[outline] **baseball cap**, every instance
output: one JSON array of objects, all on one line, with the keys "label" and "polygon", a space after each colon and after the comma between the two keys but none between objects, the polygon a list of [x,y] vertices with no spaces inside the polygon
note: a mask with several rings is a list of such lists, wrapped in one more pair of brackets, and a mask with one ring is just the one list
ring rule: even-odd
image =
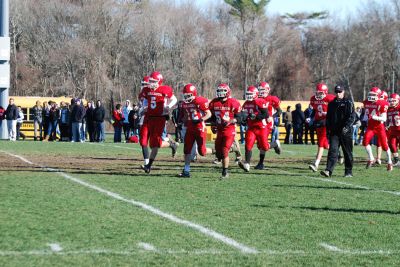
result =
[{"label": "baseball cap", "polygon": [[340,86],[341,85],[336,85],[334,89],[335,91],[335,93],[342,92],[344,91],[344,87]]}]

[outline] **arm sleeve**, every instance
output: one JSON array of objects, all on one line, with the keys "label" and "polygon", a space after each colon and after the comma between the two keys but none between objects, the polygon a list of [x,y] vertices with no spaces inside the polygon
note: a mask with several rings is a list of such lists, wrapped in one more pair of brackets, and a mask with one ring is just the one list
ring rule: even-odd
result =
[{"label": "arm sleeve", "polygon": [[347,105],[347,110],[348,114],[349,114],[347,119],[345,123],[345,127],[348,128],[352,127],[356,119],[356,115],[353,102],[349,101]]},{"label": "arm sleeve", "polygon": [[374,115],[373,114],[372,119],[377,121],[384,122],[387,120],[387,113],[383,113],[379,116],[378,115]]}]

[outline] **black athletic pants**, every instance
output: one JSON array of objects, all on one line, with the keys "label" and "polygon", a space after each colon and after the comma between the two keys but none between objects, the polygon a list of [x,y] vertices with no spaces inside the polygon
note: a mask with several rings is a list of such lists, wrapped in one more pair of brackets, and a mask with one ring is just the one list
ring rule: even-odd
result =
[{"label": "black athletic pants", "polygon": [[340,134],[329,134],[329,145],[330,145],[328,154],[326,170],[327,170],[332,174],[338,159],[339,150],[339,146],[343,147],[342,148],[343,154],[345,161],[345,174],[352,174],[353,160],[353,151],[352,134],[350,130],[346,135]]}]

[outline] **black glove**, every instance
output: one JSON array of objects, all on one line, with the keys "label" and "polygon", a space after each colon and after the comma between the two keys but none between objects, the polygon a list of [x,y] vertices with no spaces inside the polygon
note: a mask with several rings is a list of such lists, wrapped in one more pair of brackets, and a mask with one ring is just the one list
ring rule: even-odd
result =
[{"label": "black glove", "polygon": [[195,124],[201,123],[203,120],[201,119],[195,119],[197,120],[192,120],[192,123]]},{"label": "black glove", "polygon": [[250,118],[252,120],[256,119],[256,114],[252,113],[251,112],[248,116],[248,118]]}]

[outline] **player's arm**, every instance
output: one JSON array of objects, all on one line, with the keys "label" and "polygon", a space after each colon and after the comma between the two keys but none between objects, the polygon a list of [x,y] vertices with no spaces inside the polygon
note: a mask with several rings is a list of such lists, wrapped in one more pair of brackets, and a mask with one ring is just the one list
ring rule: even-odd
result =
[{"label": "player's arm", "polygon": [[269,114],[268,109],[264,108],[266,109],[262,108],[264,109],[259,109],[259,111],[255,119],[260,120],[267,119],[269,118]]},{"label": "player's arm", "polygon": [[167,105],[168,110],[172,109],[173,106],[177,103],[177,99],[175,95],[172,95],[169,99],[169,103]]}]

